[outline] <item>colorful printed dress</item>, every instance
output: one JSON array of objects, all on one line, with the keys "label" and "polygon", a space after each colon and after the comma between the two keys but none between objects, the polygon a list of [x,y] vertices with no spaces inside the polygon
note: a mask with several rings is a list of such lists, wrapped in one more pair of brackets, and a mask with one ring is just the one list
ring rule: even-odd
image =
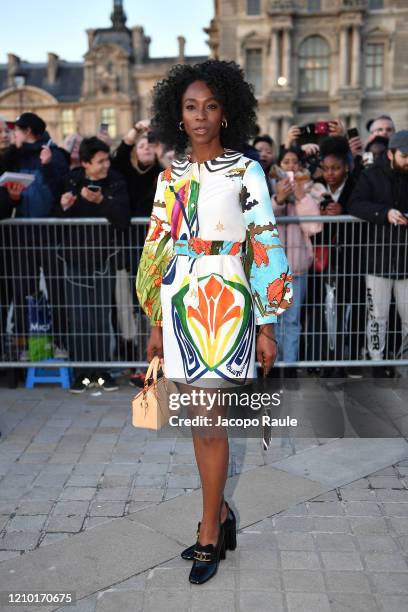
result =
[{"label": "colorful printed dress", "polygon": [[205,384],[205,379],[219,379],[213,384],[244,383],[255,376],[255,324],[276,323],[277,316],[290,306],[292,299],[292,279],[286,257],[280,241],[264,173],[259,163],[227,149],[222,156],[203,163],[190,162],[187,158],[175,162],[159,176],[150,225],[137,274],[136,287],[138,298],[152,325],[162,325],[165,368],[167,377],[195,385]]}]

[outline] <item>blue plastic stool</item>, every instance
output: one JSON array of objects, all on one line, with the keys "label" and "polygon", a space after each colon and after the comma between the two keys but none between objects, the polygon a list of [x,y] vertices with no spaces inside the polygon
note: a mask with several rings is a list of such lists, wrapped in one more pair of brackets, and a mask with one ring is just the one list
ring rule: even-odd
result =
[{"label": "blue plastic stool", "polygon": [[[70,368],[61,366],[54,369],[37,367],[28,368],[25,385],[26,389],[32,389],[36,383],[56,383],[60,384],[62,388],[67,389],[70,387]],[[47,359],[46,362],[56,362],[61,364],[61,360],[53,359]]]}]

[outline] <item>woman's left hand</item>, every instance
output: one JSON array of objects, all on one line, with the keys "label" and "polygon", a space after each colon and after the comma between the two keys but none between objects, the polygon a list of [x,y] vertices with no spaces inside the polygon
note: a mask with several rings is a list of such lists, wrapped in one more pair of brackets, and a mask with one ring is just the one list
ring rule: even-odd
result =
[{"label": "woman's left hand", "polygon": [[273,366],[277,356],[277,344],[274,338],[274,328],[272,324],[261,326],[257,339],[256,348],[257,359],[263,368],[266,376]]}]

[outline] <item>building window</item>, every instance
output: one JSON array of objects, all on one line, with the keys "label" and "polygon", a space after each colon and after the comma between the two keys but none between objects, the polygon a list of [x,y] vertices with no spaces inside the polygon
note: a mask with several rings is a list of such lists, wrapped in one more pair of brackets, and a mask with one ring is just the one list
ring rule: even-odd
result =
[{"label": "building window", "polygon": [[383,0],[369,0],[368,8],[371,10],[379,9],[383,9],[384,8],[384,4]]},{"label": "building window", "polygon": [[321,10],[321,0],[308,0],[307,3],[307,8],[308,12],[317,12]]},{"label": "building window", "polygon": [[262,91],[262,49],[246,49],[246,80],[253,85],[255,94],[260,95]]},{"label": "building window", "polygon": [[116,138],[117,132],[116,121],[115,108],[103,108],[101,115],[101,123],[107,125],[107,129],[110,137],[112,138]]},{"label": "building window", "polygon": [[321,36],[311,36],[304,41],[300,47],[299,52],[299,87],[301,93],[322,92],[327,92],[329,89],[329,75],[330,53],[329,45]]},{"label": "building window", "polygon": [[247,14],[250,15],[260,15],[261,11],[260,0],[247,0]]},{"label": "building window", "polygon": [[68,135],[75,133],[75,118],[73,109],[64,109],[61,116],[62,130],[62,135],[64,139]]},{"label": "building window", "polygon": [[367,89],[378,90],[383,88],[384,80],[384,44],[378,43],[369,43],[366,48],[366,85]]}]

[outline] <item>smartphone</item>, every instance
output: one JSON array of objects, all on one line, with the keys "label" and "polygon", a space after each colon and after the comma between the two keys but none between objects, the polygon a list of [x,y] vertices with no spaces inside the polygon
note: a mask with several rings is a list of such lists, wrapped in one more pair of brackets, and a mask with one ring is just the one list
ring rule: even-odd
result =
[{"label": "smartphone", "polygon": [[97,193],[101,191],[101,187],[96,185],[88,185],[87,189],[88,188],[91,191],[95,193]]},{"label": "smartphone", "polygon": [[354,127],[347,130],[347,134],[349,139],[355,138],[359,137],[359,133],[358,129]]},{"label": "smartphone", "polygon": [[15,128],[15,122],[13,121],[5,121],[6,125],[9,130],[14,130]]},{"label": "smartphone", "polygon": [[322,209],[326,209],[329,204],[333,201],[333,199],[329,194],[325,194],[327,195],[324,195],[322,199],[321,198],[320,206]]},{"label": "smartphone", "polygon": [[292,184],[294,183],[294,172],[292,171],[286,171],[286,175],[289,179]]},{"label": "smartphone", "polygon": [[365,152],[363,155],[363,164],[367,166],[368,165],[373,165],[374,163],[374,156],[372,152]]},{"label": "smartphone", "polygon": [[329,135],[329,122],[323,121],[319,121],[314,124],[314,131],[316,135],[321,136]]},{"label": "smartphone", "polygon": [[100,132],[106,132],[107,134],[109,126],[107,123],[106,123],[100,123]]}]

